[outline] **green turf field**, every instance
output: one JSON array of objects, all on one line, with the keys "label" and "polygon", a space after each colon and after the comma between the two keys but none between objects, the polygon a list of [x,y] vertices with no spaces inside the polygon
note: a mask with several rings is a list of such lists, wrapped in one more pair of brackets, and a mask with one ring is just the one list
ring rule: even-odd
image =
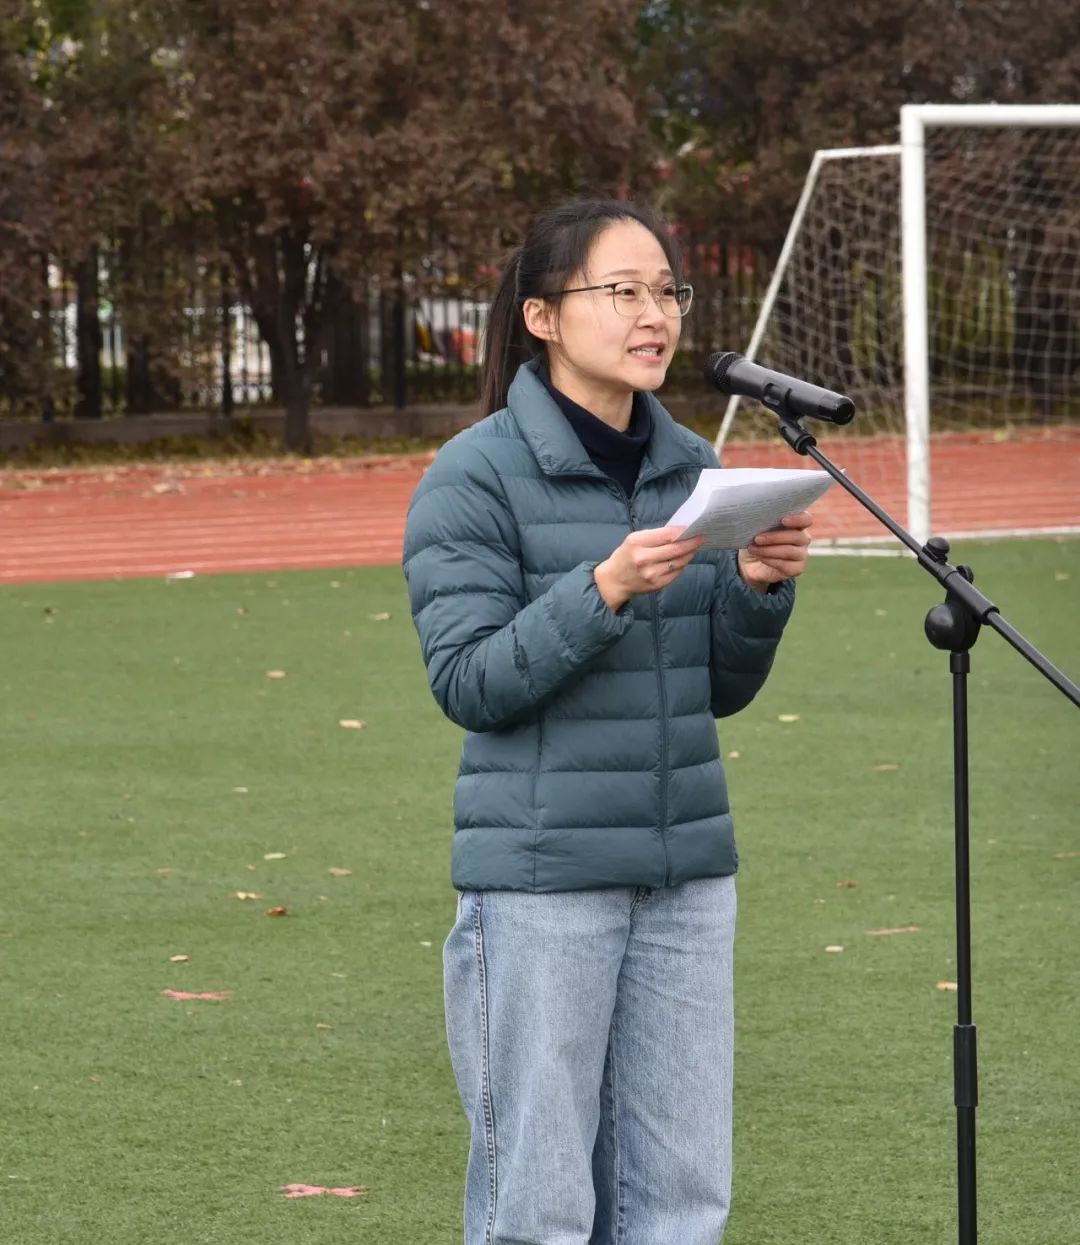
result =
[{"label": "green turf field", "polygon": [[[460,732],[441,717],[427,690],[399,570],[387,569],[8,588],[0,590],[0,852],[0,1239],[7,1245],[192,1242],[448,1245],[458,1241],[467,1132],[445,1051],[440,950],[455,909],[449,881],[450,798]],[[769,685],[750,709],[720,726],[741,843],[735,1207],[725,1245],[934,1245],[956,1239],[951,1053],[956,996],[935,987],[954,978],[949,662],[922,639],[922,617],[939,592],[906,560],[814,559]],[[974,1005],[980,1040],[979,1178],[982,1239],[994,1245],[1067,1245],[1080,1239],[1080,816],[1080,714],[990,632],[975,647],[972,684]],[[959,547],[1006,616],[1075,679],[1080,677],[1080,542],[1041,541]],[[363,1197],[284,1199],[286,1183],[366,1188]],[[164,991],[232,991],[225,1002],[171,1000]],[[874,937],[866,930],[912,926],[917,932]]]}]

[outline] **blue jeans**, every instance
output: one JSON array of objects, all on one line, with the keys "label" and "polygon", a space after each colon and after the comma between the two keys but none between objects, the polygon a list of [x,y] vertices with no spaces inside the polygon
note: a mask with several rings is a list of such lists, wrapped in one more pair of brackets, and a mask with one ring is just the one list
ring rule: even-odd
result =
[{"label": "blue jeans", "polygon": [[471,1130],[465,1189],[465,1245],[718,1245],[727,1220],[730,1194],[733,1019],[732,958],[736,903],[734,877],[698,879],[668,888],[631,887],[566,892],[464,891],[459,896],[457,918],[443,948],[447,1033],[453,1070]]}]

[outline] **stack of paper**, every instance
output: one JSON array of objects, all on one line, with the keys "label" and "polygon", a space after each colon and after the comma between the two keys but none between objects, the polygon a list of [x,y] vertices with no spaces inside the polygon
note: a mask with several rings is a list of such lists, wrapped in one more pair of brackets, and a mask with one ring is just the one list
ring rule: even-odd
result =
[{"label": "stack of paper", "polygon": [[713,549],[737,549],[746,547],[758,532],[781,527],[780,520],[784,515],[802,510],[822,496],[834,480],[827,472],[817,470],[750,468],[703,469],[694,491],[668,521],[668,526],[687,525],[679,540],[702,535],[705,539],[703,547]]}]

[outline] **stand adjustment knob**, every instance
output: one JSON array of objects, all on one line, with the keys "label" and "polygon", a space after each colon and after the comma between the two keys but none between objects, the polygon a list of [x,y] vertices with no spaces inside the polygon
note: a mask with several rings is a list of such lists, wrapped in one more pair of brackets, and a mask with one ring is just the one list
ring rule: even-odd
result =
[{"label": "stand adjustment knob", "polygon": [[929,538],[924,546],[924,551],[934,562],[943,563],[947,560],[950,549],[949,541],[940,535]]}]

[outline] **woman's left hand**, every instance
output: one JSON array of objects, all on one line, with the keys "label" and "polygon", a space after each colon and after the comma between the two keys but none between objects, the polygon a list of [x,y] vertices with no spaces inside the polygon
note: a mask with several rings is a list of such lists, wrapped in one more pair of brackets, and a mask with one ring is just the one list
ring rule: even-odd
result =
[{"label": "woman's left hand", "polygon": [[763,593],[774,583],[799,576],[805,570],[809,546],[811,542],[810,529],[813,519],[807,511],[785,515],[781,520],[782,530],[771,530],[759,533],[747,548],[738,551],[738,567],[740,575],[748,585]]}]

